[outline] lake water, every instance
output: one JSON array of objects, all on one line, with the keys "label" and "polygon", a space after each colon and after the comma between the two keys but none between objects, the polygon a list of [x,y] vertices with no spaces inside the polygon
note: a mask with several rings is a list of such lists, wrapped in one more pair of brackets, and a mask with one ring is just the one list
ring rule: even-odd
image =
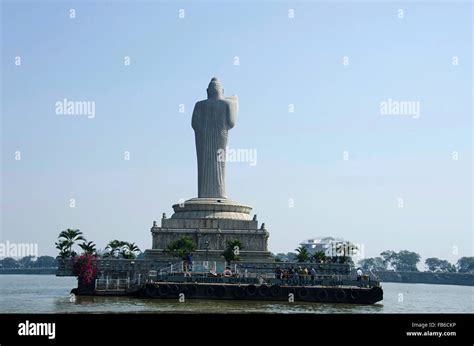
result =
[{"label": "lake water", "polygon": [[145,299],[122,297],[77,297],[75,302],[69,302],[69,293],[71,289],[77,286],[75,277],[59,277],[47,275],[0,275],[0,313],[102,313],[113,312],[154,313],[474,313],[474,287],[464,286],[417,284],[383,283],[384,297],[383,301],[373,305],[355,305],[308,303],[224,301],[188,300],[183,303],[171,300]]}]

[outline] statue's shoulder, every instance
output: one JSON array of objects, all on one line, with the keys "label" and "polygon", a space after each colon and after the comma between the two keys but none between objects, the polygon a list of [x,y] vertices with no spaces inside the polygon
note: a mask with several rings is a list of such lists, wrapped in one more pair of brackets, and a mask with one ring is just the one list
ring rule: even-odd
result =
[{"label": "statue's shoulder", "polygon": [[226,97],[222,99],[216,100],[211,100],[211,101],[207,99],[196,102],[194,109],[199,111],[199,110],[203,108],[206,108],[206,106],[210,101],[212,104],[219,105],[223,105],[224,108],[230,109],[234,107],[238,104],[238,100],[236,96],[232,96],[230,97]]},{"label": "statue's shoulder", "polygon": [[197,102],[196,101],[195,108],[200,108],[204,106],[206,104],[207,100],[202,100]]}]

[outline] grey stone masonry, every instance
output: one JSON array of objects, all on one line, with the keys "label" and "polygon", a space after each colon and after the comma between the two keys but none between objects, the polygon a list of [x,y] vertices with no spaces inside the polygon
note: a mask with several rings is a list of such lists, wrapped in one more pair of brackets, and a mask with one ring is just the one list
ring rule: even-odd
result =
[{"label": "grey stone masonry", "polygon": [[252,208],[251,207],[229,199],[223,198],[193,198],[181,204],[172,205],[175,212],[172,216],[172,219],[219,219],[242,220],[252,220],[251,212]]},{"label": "grey stone masonry", "polygon": [[225,248],[228,241],[236,240],[240,240],[243,246],[242,250],[249,251],[268,251],[267,242],[269,235],[267,231],[257,230],[233,230],[199,229],[174,229],[158,227],[152,230],[153,244],[152,249],[166,249],[167,245],[179,239],[184,236],[186,236],[194,240],[198,249],[205,249],[208,243],[208,250],[216,250],[223,251]]},{"label": "grey stone masonry", "polygon": [[152,248],[145,253],[146,259],[165,260],[173,260],[166,250],[168,245],[184,236],[192,239],[197,244],[197,250],[194,254],[194,258],[204,260],[223,261],[222,253],[225,249],[228,241],[239,240],[243,246],[239,256],[243,260],[259,262],[272,260],[271,255],[268,251],[268,240],[269,234],[262,224],[259,228],[257,216],[251,216],[251,207],[225,199],[220,200],[207,198],[193,198],[181,204],[173,206],[175,213],[168,219],[164,214],[159,227],[155,222],[151,230],[153,242]]}]

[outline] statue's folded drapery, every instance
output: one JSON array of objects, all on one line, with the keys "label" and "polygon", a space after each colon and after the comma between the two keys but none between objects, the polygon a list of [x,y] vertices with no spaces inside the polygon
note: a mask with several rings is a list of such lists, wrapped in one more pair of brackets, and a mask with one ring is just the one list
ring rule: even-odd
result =
[{"label": "statue's folded drapery", "polygon": [[225,98],[223,95],[223,91],[217,78],[213,78],[209,84],[208,93],[208,99],[196,103],[193,113],[192,120],[192,126],[195,132],[195,137],[198,167],[198,197],[219,198],[226,198],[225,181],[225,161],[220,158],[225,157],[225,151],[227,146],[228,130],[234,127],[238,109],[238,100],[236,96]]}]

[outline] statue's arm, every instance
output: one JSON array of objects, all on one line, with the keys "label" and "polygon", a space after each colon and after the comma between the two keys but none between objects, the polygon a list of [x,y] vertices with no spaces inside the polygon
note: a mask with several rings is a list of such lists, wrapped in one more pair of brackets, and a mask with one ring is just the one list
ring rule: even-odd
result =
[{"label": "statue's arm", "polygon": [[228,115],[227,122],[229,129],[233,128],[235,126],[237,118],[238,110],[238,98],[236,95],[232,95],[234,96],[226,97],[229,106],[228,111]]},{"label": "statue's arm", "polygon": [[192,119],[192,127],[195,131],[197,127],[198,122],[199,124],[199,120],[200,110],[199,103],[198,101],[195,105],[193,112]]}]

